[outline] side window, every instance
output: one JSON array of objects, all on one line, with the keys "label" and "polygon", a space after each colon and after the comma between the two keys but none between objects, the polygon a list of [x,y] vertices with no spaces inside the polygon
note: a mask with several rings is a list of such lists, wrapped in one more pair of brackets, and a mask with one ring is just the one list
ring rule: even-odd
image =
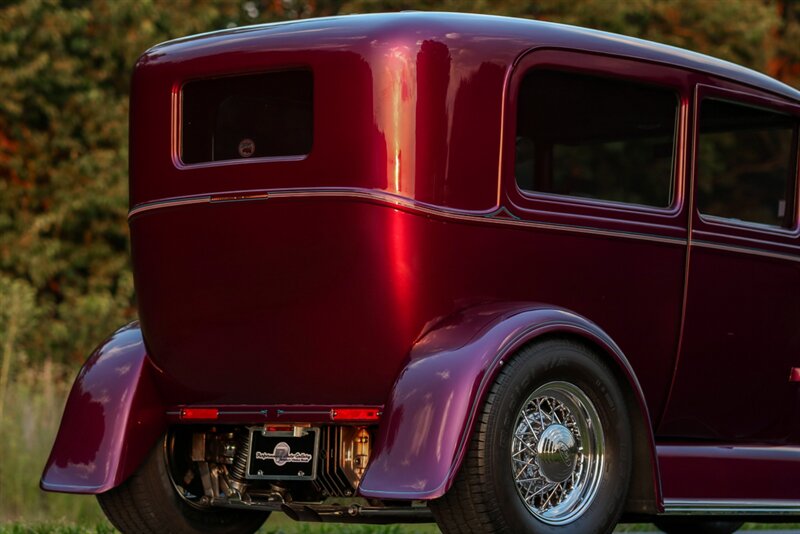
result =
[{"label": "side window", "polygon": [[794,212],[795,180],[797,169],[797,138],[798,122],[795,118],[768,110],[715,99],[705,99],[700,107],[697,170],[697,205],[700,212],[706,215],[779,227],[793,227]]},{"label": "side window", "polygon": [[313,138],[313,84],[311,71],[294,70],[226,77],[188,82],[182,88],[181,159],[186,164],[247,158],[306,155],[310,152]]},{"label": "side window", "polygon": [[679,98],[673,90],[611,78],[534,68],[523,78],[518,97],[516,151],[516,180],[521,190],[668,208],[673,200],[673,171]]}]

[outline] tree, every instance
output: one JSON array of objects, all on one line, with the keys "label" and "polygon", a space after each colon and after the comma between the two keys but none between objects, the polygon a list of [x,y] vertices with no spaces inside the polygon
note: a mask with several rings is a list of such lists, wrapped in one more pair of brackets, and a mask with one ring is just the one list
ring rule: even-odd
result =
[{"label": "tree", "polygon": [[[0,7],[0,153],[0,276],[9,283],[0,284],[0,301],[6,309],[13,296],[9,288],[23,285],[34,290],[37,306],[37,335],[17,339],[20,355],[37,361],[49,356],[61,360],[82,361],[91,348],[119,326],[135,317],[133,285],[128,256],[127,207],[127,118],[130,73],[138,55],[152,45],[171,38],[254,21],[276,20],[284,16],[283,7],[258,10],[254,3],[231,0],[162,2],[131,0],[106,1],[23,0]],[[13,319],[17,324],[31,324],[33,313]]]}]

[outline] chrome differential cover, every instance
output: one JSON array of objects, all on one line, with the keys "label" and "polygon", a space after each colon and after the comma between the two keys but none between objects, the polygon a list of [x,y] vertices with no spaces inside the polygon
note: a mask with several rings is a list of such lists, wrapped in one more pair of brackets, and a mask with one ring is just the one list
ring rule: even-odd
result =
[{"label": "chrome differential cover", "polygon": [[561,525],[574,521],[589,507],[597,492],[602,472],[603,460],[603,431],[598,414],[591,401],[581,389],[569,382],[548,382],[536,389],[523,404],[514,424],[511,445],[512,474],[517,491],[527,508],[538,519],[550,525]]}]

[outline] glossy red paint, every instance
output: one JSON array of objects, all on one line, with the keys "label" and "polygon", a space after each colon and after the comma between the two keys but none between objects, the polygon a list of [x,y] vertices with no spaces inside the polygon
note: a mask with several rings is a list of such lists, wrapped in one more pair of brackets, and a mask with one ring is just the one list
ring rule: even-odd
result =
[{"label": "glossy red paint", "polygon": [[[140,312],[152,357],[169,381],[164,399],[171,404],[384,404],[412,346],[428,325],[478,303],[494,301],[555,303],[584,317],[596,317],[600,327],[616,341],[638,372],[650,411],[657,414],[669,383],[679,325],[685,244],[679,238],[596,231],[532,221],[495,219],[402,205],[385,196],[318,196],[301,193],[252,202],[196,204],[141,213],[130,220]],[[636,263],[599,263],[598,258],[629,255],[636,248]],[[643,268],[662,281],[657,287],[638,274]],[[252,221],[281,231],[251,231]],[[280,380],[269,379],[273,370],[280,373]],[[653,350],[664,360],[653,362]],[[204,366],[190,365],[201,357]],[[606,313],[610,306],[619,313]]]},{"label": "glossy red paint", "polygon": [[774,501],[794,501],[800,503],[800,488],[796,483],[800,473],[800,446],[781,446],[730,444],[701,444],[685,442],[658,446],[658,456],[661,469],[661,484],[665,501],[745,501],[754,499],[753,488],[757,488],[758,499]]},{"label": "glossy red paint", "polygon": [[76,493],[101,493],[116,486],[132,474],[166,428],[163,406],[155,385],[157,372],[149,361],[138,324],[132,323],[117,332],[95,350],[81,370],[71,391],[56,439],[41,480],[43,490]]},{"label": "glossy red paint", "polygon": [[[671,400],[658,431],[665,436],[723,441],[799,442],[797,420],[800,416],[800,399],[797,388],[786,382],[786,370],[796,364],[800,349],[800,304],[800,228],[795,221],[791,228],[774,228],[707,218],[696,209],[692,211],[690,265],[685,304],[683,337]],[[714,98],[727,99],[800,117],[800,102],[776,100],[772,97],[745,91],[744,87],[721,87],[704,84],[697,87],[697,99]],[[720,361],[724,361],[724,374],[719,381],[707,379],[720,371]],[[753,364],[755,357],[758,362],[756,373]],[[770,406],[766,413],[761,406]]]},{"label": "glossy red paint", "polygon": [[[434,325],[413,347],[409,361],[392,390],[371,464],[359,488],[359,493],[366,497],[390,499],[432,499],[440,497],[448,490],[462,461],[477,413],[502,363],[527,342],[545,334],[574,335],[584,338],[610,357],[633,392],[639,408],[635,415],[649,422],[649,417],[641,389],[628,361],[611,339],[596,325],[574,313],[544,305],[506,303],[481,305],[464,310]],[[646,440],[644,453],[650,465],[656,466],[654,443]],[[651,499],[658,501],[657,472],[650,477],[642,472],[641,478],[650,478]]]},{"label": "glossy red paint", "polygon": [[[797,363],[800,279],[800,233],[795,229],[778,234],[739,227],[717,227],[694,210],[693,160],[698,86],[711,86],[797,114],[800,93],[763,75],[697,54],[610,34],[532,21],[456,14],[407,13],[314,20],[238,29],[174,41],[151,49],[138,61],[132,85],[130,222],[134,271],[145,350],[138,329],[123,330],[93,355],[75,386],[43,483],[47,490],[100,492],[123,481],[167,424],[179,424],[181,408],[216,408],[219,423],[329,423],[332,409],[385,406],[372,459],[359,490],[367,497],[427,500],[443,495],[458,469],[475,412],[502,359],[531,338],[555,331],[595,343],[615,364],[637,415],[637,466],[649,475],[633,493],[644,501],[628,511],[660,511],[659,468],[666,498],[772,498],[774,492],[750,484],[731,494],[716,486],[709,466],[741,466],[758,480],[759,465],[776,477],[794,475],[798,391],[786,379],[786,370]],[[523,72],[542,66],[620,77],[673,89],[679,108],[673,202],[663,209],[521,192],[514,179],[516,100]],[[181,84],[194,79],[299,67],[310,69],[314,77],[314,143],[309,155],[184,165],[178,156]],[[763,449],[692,448],[683,443],[659,449],[659,462],[653,460],[654,443],[667,437],[761,444]],[[737,418],[754,393],[780,403],[771,417]],[[141,437],[131,432],[130,414],[153,413]],[[115,393],[98,415],[80,414],[107,390]],[[132,374],[115,378],[112,355],[131,359]],[[100,445],[81,448],[75,428],[96,431]],[[773,324],[779,333],[756,352],[753,341]],[[686,490],[696,478],[686,465],[710,473],[700,490]],[[729,324],[748,342],[721,340]],[[96,457],[107,461],[103,468],[81,478]],[[755,290],[741,290],[750,273],[758,273]]]}]

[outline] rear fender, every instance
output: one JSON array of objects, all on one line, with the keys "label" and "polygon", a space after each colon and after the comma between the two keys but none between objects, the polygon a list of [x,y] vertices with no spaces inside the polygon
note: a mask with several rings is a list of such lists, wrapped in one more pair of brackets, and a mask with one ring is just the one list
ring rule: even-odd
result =
[{"label": "rear fender", "polygon": [[[359,487],[359,493],[364,497],[385,499],[426,500],[441,497],[451,486],[464,457],[477,415],[490,388],[503,363],[525,344],[543,334],[556,333],[579,336],[607,353],[618,366],[618,373],[626,379],[641,415],[639,424],[633,423],[634,434],[640,434],[641,463],[634,457],[635,465],[651,464],[652,478],[638,474],[638,478],[647,478],[653,482],[645,491],[650,510],[661,501],[652,428],[641,388],[625,356],[608,335],[592,322],[566,310],[549,306],[525,303],[501,303],[469,308],[439,323],[419,339],[412,348],[409,361],[397,380],[385,408],[372,459]],[[640,503],[630,508],[642,508]]]},{"label": "rear fender", "polygon": [[156,371],[147,356],[138,322],[134,322],[118,330],[91,355],[80,371],[71,390],[52,451],[45,467],[40,484],[43,490],[73,493],[98,494],[118,486],[135,471],[167,427],[163,408],[154,384],[153,376]]}]

